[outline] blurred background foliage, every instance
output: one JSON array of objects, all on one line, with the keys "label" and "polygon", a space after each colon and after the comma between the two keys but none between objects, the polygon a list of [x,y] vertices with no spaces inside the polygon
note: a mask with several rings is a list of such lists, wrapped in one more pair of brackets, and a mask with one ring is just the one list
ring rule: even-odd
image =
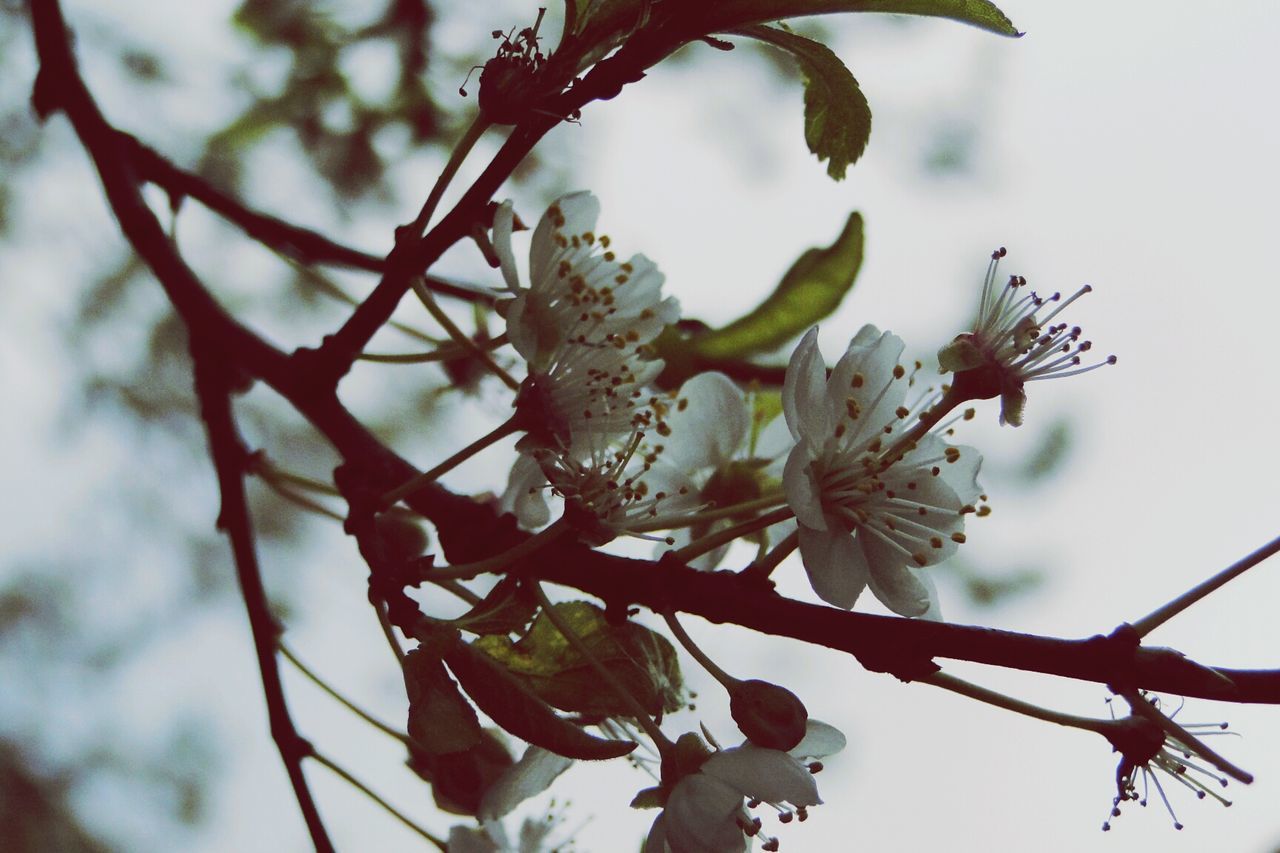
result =
[{"label": "blurred background foliage", "polygon": [[[54,300],[45,348],[58,356],[11,366],[38,375],[53,412],[45,441],[85,473],[74,501],[60,507],[56,537],[8,530],[0,577],[0,850],[173,849],[175,833],[198,832],[224,747],[204,709],[194,708],[142,744],[120,735],[129,703],[108,698],[144,689],[130,673],[134,662],[173,641],[202,612],[232,613],[238,605],[227,550],[207,517],[171,495],[187,487],[213,500],[183,328],[142,265],[110,230],[86,235],[86,221],[55,203],[65,180],[89,181],[83,154],[59,118],[40,129],[26,106],[35,67],[22,3],[3,0],[0,14],[0,298],[20,287],[69,288]],[[468,70],[492,53],[488,24],[472,5],[399,0],[378,4],[292,0],[247,0],[232,9],[221,29],[198,37],[236,45],[222,68],[184,68],[183,43],[150,43],[112,10],[72,5],[68,12],[91,86],[110,105],[136,101],[149,105],[120,124],[214,185],[286,219],[295,213],[346,243],[341,227],[367,217],[387,224],[369,251],[389,248],[391,224],[417,206],[421,184],[399,185],[408,163],[441,163],[475,107],[456,93]],[[209,275],[221,299],[295,343],[307,343],[340,320],[344,306],[325,295],[313,272],[280,259],[249,258],[240,277],[245,237],[215,222],[201,232],[203,256],[229,259]],[[949,180],[966,173],[980,144],[982,69],[974,72],[973,102],[920,118],[920,146],[904,152],[924,180]],[[303,421],[257,393],[240,406],[252,442],[283,467],[326,479],[336,459]],[[429,420],[450,387],[468,387],[465,365],[415,370],[391,408],[371,407],[377,433],[394,443]],[[270,555],[302,552],[314,518],[266,488],[252,488],[254,521]],[[948,568],[950,579],[975,602],[993,606],[1040,583],[1036,566],[982,567],[960,562]],[[986,472],[1029,495],[1049,481],[1070,450],[1071,424],[1058,423],[1032,457],[1008,470]],[[549,199],[573,177],[551,142],[524,164],[514,178]],[[200,96],[187,90],[194,74],[228,96],[185,125],[165,114],[167,107]],[[90,262],[66,260],[56,281],[30,279],[27,264],[87,243],[99,249]],[[267,583],[282,615],[306,609],[305,584],[281,583],[282,569],[266,560]],[[771,48],[743,45],[739,51],[786,81],[797,78],[795,62]],[[369,277],[335,275],[323,284],[359,294]],[[281,174],[306,188],[292,209],[277,206],[292,190],[272,183]],[[132,814],[105,827],[95,816],[123,803]],[[799,21],[796,32],[821,40],[824,21]],[[877,18],[866,26],[910,27],[905,19]],[[707,57],[684,50],[671,61],[691,65]],[[527,9],[512,3],[509,23],[523,22]]]}]

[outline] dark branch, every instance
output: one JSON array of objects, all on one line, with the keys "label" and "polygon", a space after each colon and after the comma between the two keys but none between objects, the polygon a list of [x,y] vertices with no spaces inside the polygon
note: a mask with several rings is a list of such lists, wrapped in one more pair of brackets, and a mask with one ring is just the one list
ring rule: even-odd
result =
[{"label": "dark branch", "polygon": [[[318,232],[292,224],[277,217],[253,209],[196,174],[181,168],[131,135],[121,133],[121,139],[141,179],[165,189],[175,204],[189,196],[240,228],[249,236],[280,254],[304,264],[324,264],[380,273],[384,270],[385,258],[340,244]],[[426,276],[426,285],[435,292],[469,302],[492,302],[492,297],[485,292],[461,286],[437,277]]]},{"label": "dark branch", "polygon": [[249,455],[238,436],[231,407],[231,379],[217,364],[216,350],[207,349],[201,336],[193,336],[191,349],[195,366],[195,384],[219,485],[222,503],[217,526],[226,532],[231,542],[238,579],[250,625],[266,700],[271,734],[278,748],[315,848],[320,853],[332,853],[333,849],[302,769],[303,760],[313,755],[312,744],[298,734],[291,717],[281,681],[276,654],[280,627],[272,615],[260,574],[244,486],[244,476]]},{"label": "dark branch", "polygon": [[[786,599],[730,573],[701,573],[680,566],[609,556],[575,544],[557,543],[513,568],[599,596],[614,608],[636,603],[659,610],[671,609],[846,651],[874,670],[909,673],[912,666],[934,657],[965,660],[1110,684],[1114,683],[1227,701],[1280,704],[1280,672],[1218,669],[1234,683],[1231,687],[1173,653],[1137,647],[1112,639],[1069,640],[861,614]],[[46,112],[59,107],[66,109],[103,176],[108,198],[127,237],[152,268],[184,318],[225,360],[269,384],[293,404],[333,445],[353,471],[368,481],[368,494],[379,494],[410,479],[417,471],[368,432],[343,406],[332,389],[299,383],[285,357],[225,314],[172,249],[151,211],[143,204],[115,133],[102,119],[78,77],[61,33],[61,19],[44,4],[36,4],[36,21],[43,71],[38,101]],[[496,554],[528,535],[517,530],[512,517],[499,518],[493,510],[434,486],[415,494],[411,506],[435,523],[450,561],[465,562]],[[380,322],[369,300],[363,309],[372,334]],[[422,262],[427,255],[412,256],[406,247],[401,262]],[[422,251],[437,245],[431,237],[416,246]],[[384,278],[381,298],[391,300]],[[467,218],[455,210],[454,226]],[[352,505],[353,516],[365,509]]]}]

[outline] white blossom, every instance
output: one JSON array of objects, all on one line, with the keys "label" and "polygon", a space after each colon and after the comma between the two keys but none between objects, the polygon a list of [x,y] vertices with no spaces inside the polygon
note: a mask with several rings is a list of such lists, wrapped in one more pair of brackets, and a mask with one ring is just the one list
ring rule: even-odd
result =
[{"label": "white blossom", "polygon": [[[762,830],[762,822],[747,811],[745,804],[767,802],[779,808],[784,823],[797,813],[802,821],[807,817],[807,808],[822,803],[813,775],[822,765],[806,763],[803,759],[819,758],[839,752],[846,745],[843,734],[830,725],[810,720],[803,740],[788,753],[747,743],[713,753],[696,772],[681,778],[673,787],[662,813],[655,819],[642,853],[738,853],[750,849],[751,839]],[[776,849],[776,839],[765,844]]]},{"label": "white blossom", "polygon": [[529,370],[518,403],[544,435],[542,443],[568,446],[580,443],[586,437],[612,436],[632,429],[646,385],[662,371],[663,362],[649,357],[643,347],[680,316],[677,300],[662,297],[663,276],[652,261],[642,255],[618,262],[607,236],[595,233],[600,203],[587,191],[565,195],[550,206],[535,229],[531,240],[528,289],[520,287],[512,240],[514,213],[510,201],[501,205],[494,215],[493,244],[512,299],[502,305],[509,341],[526,362]]},{"label": "white blossom", "polygon": [[1004,286],[996,284],[998,262],[1007,253],[1003,247],[993,252],[984,282],[974,331],[959,335],[937,355],[943,371],[956,371],[956,385],[963,385],[970,399],[1002,398],[1000,421],[1016,427],[1022,424],[1026,397],[1025,382],[1076,375],[1116,361],[1114,354],[1098,363],[1082,367],[1082,356],[1092,349],[1092,341],[1082,340],[1082,328],[1064,323],[1051,323],[1068,305],[1093,289],[1087,284],[1065,300],[1057,292],[1044,299],[1026,289],[1026,278],[1012,275]]},{"label": "white blossom", "polygon": [[[679,388],[665,420],[669,433],[646,478],[650,487],[669,493],[685,492],[696,497],[695,503],[710,509],[721,508],[760,497],[763,490],[781,481],[783,458],[793,443],[781,416],[764,426],[757,421],[754,403],[730,378],[716,371],[694,375]],[[730,516],[672,529],[675,548],[741,520]],[[691,567],[709,570],[717,565],[729,547],[724,545],[690,560]]]},{"label": "white blossom", "polygon": [[918,570],[948,558],[964,540],[964,513],[972,512],[981,492],[975,480],[982,458],[973,448],[951,446],[930,432],[912,441],[904,437],[919,412],[902,405],[910,382],[899,360],[905,345],[898,337],[867,324],[858,332],[828,378],[814,328],[804,336],[789,362],[783,389],[783,413],[797,443],[786,461],[783,485],[799,525],[799,550],[813,589],[825,602],[850,609],[866,586],[891,610],[906,616],[936,616],[936,596],[927,575]]}]

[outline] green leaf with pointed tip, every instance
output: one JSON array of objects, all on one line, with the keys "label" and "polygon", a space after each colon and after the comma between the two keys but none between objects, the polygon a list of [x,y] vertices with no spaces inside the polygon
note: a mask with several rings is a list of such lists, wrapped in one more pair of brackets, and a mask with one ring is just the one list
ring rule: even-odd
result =
[{"label": "green leaf with pointed tip", "polygon": [[774,27],[752,26],[741,28],[738,32],[790,52],[798,61],[805,78],[805,137],[809,148],[819,159],[828,161],[828,174],[835,180],[843,179],[847,168],[861,157],[869,139],[871,128],[871,111],[858,83],[839,58],[829,48],[817,42]]},{"label": "green leaf with pointed tip", "polygon": [[[527,634],[514,644],[507,638],[494,635],[479,638],[473,645],[523,681],[544,700],[562,710],[586,714],[633,716],[633,709],[603,683],[595,669],[558,630],[544,612],[539,614]],[[609,624],[600,607],[582,601],[556,604],[556,614],[581,640],[597,661],[607,668],[647,712],[673,711],[681,707],[682,684],[676,652],[666,638],[636,623]]]},{"label": "green leaf with pointed tip", "polygon": [[445,661],[467,694],[494,722],[513,735],[564,757],[587,760],[603,760],[623,756],[634,750],[638,744],[629,740],[602,739],[586,733],[582,728],[556,714],[552,708],[495,659],[470,645],[458,642],[445,656]]},{"label": "green leaf with pointed tip", "polygon": [[754,353],[776,349],[834,311],[854,284],[863,258],[864,230],[861,214],[851,213],[841,233],[829,247],[807,249],[789,269],[773,292],[761,304],[744,316],[719,329],[695,337],[688,344],[701,357],[717,359],[741,358]]},{"label": "green leaf with pointed tip", "polygon": [[719,0],[704,14],[715,32],[738,28],[744,25],[802,16],[848,12],[868,12],[915,15],[945,18],[972,25],[1001,35],[1017,37],[1021,35],[1006,15],[996,6],[987,0]]},{"label": "green leaf with pointed tip", "polygon": [[537,607],[532,598],[521,585],[518,577],[511,574],[495,585],[485,597],[465,614],[455,619],[443,623],[475,634],[507,634],[524,629],[533,617]]}]

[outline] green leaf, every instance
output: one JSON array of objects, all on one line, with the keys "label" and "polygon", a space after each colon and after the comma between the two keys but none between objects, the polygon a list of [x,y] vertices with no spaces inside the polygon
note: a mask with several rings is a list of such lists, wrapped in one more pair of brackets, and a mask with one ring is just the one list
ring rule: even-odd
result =
[{"label": "green leaf", "polygon": [[[599,674],[544,614],[539,614],[527,634],[513,645],[507,637],[485,636],[473,644],[518,677],[547,702],[562,710],[590,715],[633,716],[633,710],[601,682]],[[598,662],[604,665],[649,714],[680,709],[682,684],[676,652],[666,638],[636,623],[609,624],[600,608],[586,602],[571,602],[556,605],[556,614],[580,638]]]},{"label": "green leaf", "polygon": [[475,634],[507,634],[525,629],[537,609],[536,604],[521,585],[518,577],[510,574],[493,587],[483,600],[462,616],[444,623]]},{"label": "green leaf", "polygon": [[404,660],[404,672],[409,703],[408,733],[420,750],[430,756],[465,751],[479,744],[483,733],[474,710],[445,670],[440,658],[422,649],[409,651]]},{"label": "green leaf", "polygon": [[445,661],[466,692],[481,710],[506,731],[528,742],[565,757],[589,760],[601,760],[619,757],[632,751],[638,744],[627,740],[602,739],[588,734],[580,727],[560,717],[539,697],[493,658],[465,643],[458,643],[445,654]]},{"label": "green leaf", "polygon": [[744,25],[801,16],[847,12],[871,12],[905,14],[945,18],[969,24],[1001,35],[1017,37],[1021,35],[1006,15],[996,6],[987,0],[718,0],[706,14],[716,31],[735,29]]},{"label": "green leaf", "polygon": [[863,258],[864,230],[862,216],[855,211],[849,217],[841,233],[829,247],[807,249],[794,263],[771,294],[758,306],[747,314],[725,326],[693,338],[689,344],[697,355],[705,359],[741,358],[754,353],[776,349],[834,311],[854,284]]},{"label": "green leaf", "polygon": [[798,60],[805,78],[805,138],[810,150],[821,160],[828,160],[828,174],[836,181],[844,178],[847,167],[861,158],[869,138],[871,129],[871,113],[867,101],[854,77],[831,50],[820,43],[777,28],[761,26],[749,26],[736,31],[790,52]]}]

